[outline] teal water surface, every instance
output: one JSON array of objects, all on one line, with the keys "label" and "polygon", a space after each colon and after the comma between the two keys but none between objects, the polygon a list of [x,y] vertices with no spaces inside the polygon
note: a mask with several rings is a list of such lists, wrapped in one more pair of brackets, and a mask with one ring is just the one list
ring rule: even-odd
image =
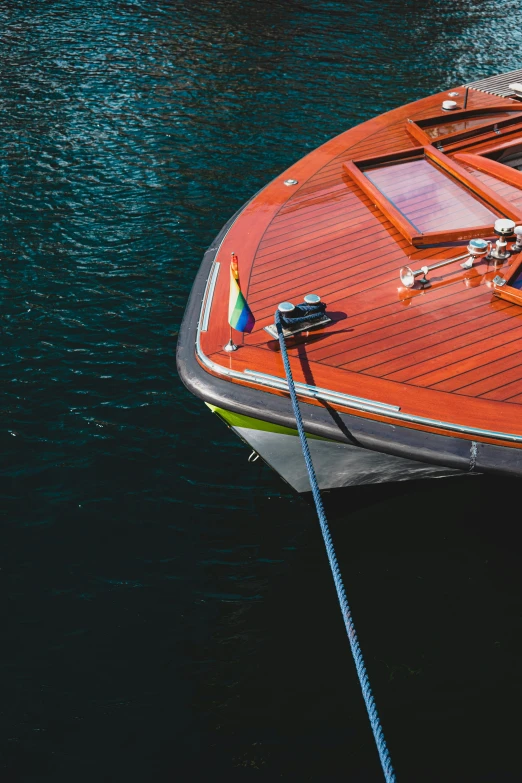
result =
[{"label": "teal water surface", "polygon": [[[239,206],[288,165],[339,132],[378,113],[456,84],[521,66],[522,8],[512,1],[297,2],[293,0],[133,1],[105,0],[7,0],[0,7],[0,148],[2,327],[2,529],[0,561],[4,604],[0,781],[105,781],[222,780],[380,781],[381,775],[313,511],[262,464],[247,465],[248,450],[177,379],[174,357],[177,333],[192,282],[205,248]],[[353,493],[332,504],[332,523],[346,586],[399,781],[520,781],[522,766],[518,750],[522,613],[517,518],[503,498],[518,495],[517,485],[479,478]]]}]

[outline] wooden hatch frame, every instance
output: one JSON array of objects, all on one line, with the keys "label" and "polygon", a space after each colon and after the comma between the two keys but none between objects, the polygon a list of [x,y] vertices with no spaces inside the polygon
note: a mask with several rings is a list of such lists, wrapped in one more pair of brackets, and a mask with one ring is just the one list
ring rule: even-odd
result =
[{"label": "wooden hatch frame", "polygon": [[[489,106],[487,110],[466,110],[444,115],[438,115],[416,121],[406,120],[406,127],[411,136],[421,142],[420,146],[381,156],[345,161],[342,167],[349,176],[393,224],[409,243],[416,247],[463,241],[478,237],[493,235],[493,223],[456,229],[420,232],[408,219],[364,173],[369,170],[382,166],[390,166],[416,160],[427,160],[469,191],[478,202],[498,213],[498,217],[508,218],[522,224],[522,211],[467,171],[464,165],[468,165],[522,190],[522,173],[485,156],[491,152],[492,148],[479,154],[462,152],[450,157],[442,151],[442,139],[446,150],[449,142],[454,152],[473,143],[499,139],[499,128],[512,132],[522,130],[522,113],[489,123],[474,129],[454,132],[440,137],[436,142],[425,133],[424,128],[457,120],[490,113],[495,114],[507,111],[505,106]],[[514,141],[496,145],[495,149],[505,148],[516,145]]]},{"label": "wooden hatch frame", "polygon": [[[496,138],[502,130],[508,129],[512,126],[519,126],[522,121],[522,108],[508,107],[504,104],[474,109],[462,109],[444,113],[427,118],[414,120],[408,119],[405,127],[409,134],[422,145],[433,145],[445,148],[458,142],[468,142],[478,136]],[[439,125],[448,125],[452,122],[456,122],[491,115],[507,114],[512,114],[502,119],[494,119],[479,126],[455,131],[433,138],[425,131],[429,128]]]},{"label": "wooden hatch frame", "polygon": [[522,305],[522,290],[509,284],[519,277],[522,270],[522,254],[509,269],[509,275],[505,278],[500,275],[495,276],[492,281],[492,286],[493,292],[498,298],[506,300],[513,304]]}]

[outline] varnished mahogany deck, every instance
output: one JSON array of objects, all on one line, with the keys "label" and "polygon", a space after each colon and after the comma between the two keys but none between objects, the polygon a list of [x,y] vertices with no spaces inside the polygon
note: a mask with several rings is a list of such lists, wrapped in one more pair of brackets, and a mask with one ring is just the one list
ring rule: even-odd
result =
[{"label": "varnished mahogany deck", "polygon": [[[213,298],[208,330],[201,333],[201,350],[215,364],[241,371],[248,369],[284,377],[280,353],[263,327],[271,323],[278,303],[286,299],[298,304],[306,293],[319,293],[334,323],[295,341],[289,351],[296,380],[401,407],[403,412],[473,427],[522,435],[522,307],[493,297],[490,282],[499,270],[482,260],[466,272],[456,262],[430,274],[431,288],[424,290],[402,288],[398,270],[406,264],[414,268],[465,252],[466,241],[426,248],[414,247],[343,169],[343,163],[421,147],[407,128],[407,121],[438,116],[445,92],[386,114],[344,133],[295,164],[260,193],[233,224],[217,255],[220,269]],[[410,191],[395,182],[392,169],[375,168],[375,178],[390,198],[395,198],[411,220],[430,230],[453,227],[462,217],[430,188],[431,164],[419,160],[423,165],[411,165]],[[472,166],[465,153],[477,154],[504,141],[522,139],[522,129],[508,128],[482,141],[472,138],[444,151],[466,175],[497,194],[500,204],[506,203],[522,217],[522,189]],[[231,250],[238,254],[241,287],[257,320],[252,335],[233,334],[241,349],[229,355],[221,349],[228,339],[228,269]],[[470,206],[467,185],[448,181],[448,188],[464,194],[459,208],[479,224],[503,215],[481,198]],[[469,89],[467,108],[499,107],[522,112],[521,102]],[[299,180],[295,188],[283,185],[286,178]],[[500,271],[504,274],[509,268],[509,262]]]}]

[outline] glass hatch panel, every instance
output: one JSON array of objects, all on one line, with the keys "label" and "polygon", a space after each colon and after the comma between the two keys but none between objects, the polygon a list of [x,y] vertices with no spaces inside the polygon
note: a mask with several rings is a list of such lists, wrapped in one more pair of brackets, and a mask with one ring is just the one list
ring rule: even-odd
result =
[{"label": "glass hatch panel", "polygon": [[487,156],[497,160],[497,162],[522,172],[522,145],[519,146],[513,147],[501,150],[500,154],[491,154]]},{"label": "glass hatch panel", "polygon": [[514,278],[509,281],[509,285],[519,290],[522,290],[522,270],[519,270],[517,274],[514,277]]},{"label": "glass hatch panel", "polygon": [[469,191],[441,169],[426,158],[366,169],[363,174],[406,219],[419,233],[437,232],[477,227],[494,223],[498,216]]},{"label": "glass hatch panel", "polygon": [[471,117],[430,125],[422,123],[422,127],[425,134],[432,140],[442,138],[451,134],[467,131],[481,126],[493,124],[517,115],[521,115],[521,112],[514,111],[512,112],[499,112],[497,115],[492,113]]}]

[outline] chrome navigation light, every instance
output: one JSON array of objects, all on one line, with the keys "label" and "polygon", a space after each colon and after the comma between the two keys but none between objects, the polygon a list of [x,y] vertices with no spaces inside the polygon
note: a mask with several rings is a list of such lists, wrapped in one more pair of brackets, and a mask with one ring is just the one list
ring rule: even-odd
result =
[{"label": "chrome navigation light", "polygon": [[520,252],[522,249],[522,226],[516,226],[514,229],[514,233],[516,237],[516,241],[512,248],[512,252]]},{"label": "chrome navigation light", "polygon": [[456,101],[452,100],[444,100],[442,103],[442,109],[445,111],[452,111],[458,108],[458,105]]},{"label": "chrome navigation light", "polygon": [[514,221],[509,219],[496,219],[494,226],[494,231],[498,238],[496,242],[495,247],[488,255],[488,258],[492,259],[496,262],[501,262],[508,259],[511,253],[507,250],[507,238],[512,236],[516,227]]},{"label": "chrome navigation light", "polygon": [[514,221],[509,219],[496,219],[494,226],[494,231],[497,235],[502,236],[511,236],[513,233],[516,226]]}]

